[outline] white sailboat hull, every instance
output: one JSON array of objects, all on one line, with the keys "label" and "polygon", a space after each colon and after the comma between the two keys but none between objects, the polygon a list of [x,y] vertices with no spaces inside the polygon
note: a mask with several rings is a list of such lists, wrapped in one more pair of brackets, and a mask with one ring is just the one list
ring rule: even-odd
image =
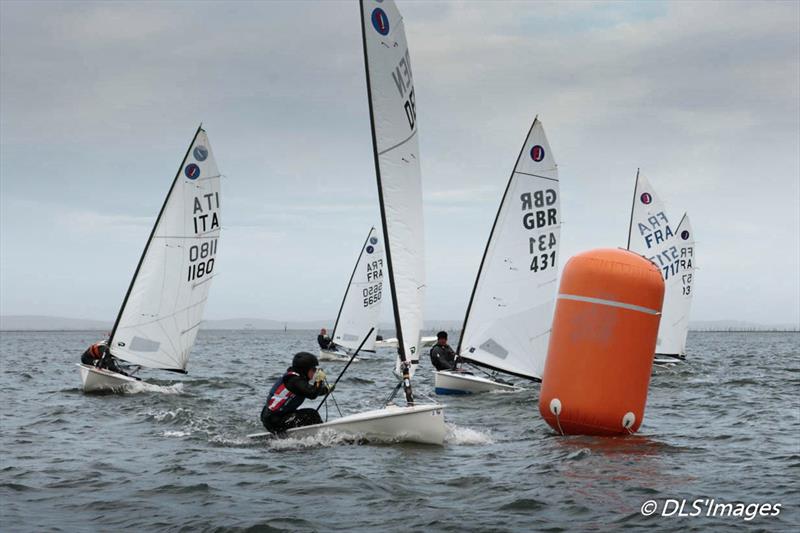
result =
[{"label": "white sailboat hull", "polygon": [[[319,351],[319,361],[340,362],[346,362],[350,360],[351,355],[343,351],[337,350],[333,351],[321,349]],[[359,358],[357,357],[353,359],[353,362],[358,362]]]},{"label": "white sailboat hull", "polygon": [[[398,338],[390,338],[385,340],[375,341],[375,348],[396,348],[398,345]],[[426,336],[420,338],[420,348],[429,348],[436,344],[437,340],[436,336]]]},{"label": "white sailboat hull", "polygon": [[84,393],[85,392],[95,392],[118,391],[124,390],[129,385],[140,381],[135,378],[106,370],[82,364],[78,364]]},{"label": "white sailboat hull", "polygon": [[501,390],[502,391],[517,391],[521,389],[512,385],[497,382],[484,377],[453,371],[435,371],[435,390],[436,394],[445,395],[454,395],[471,394]]},{"label": "white sailboat hull", "polygon": [[678,356],[674,355],[660,354],[655,354],[653,362],[654,365],[668,366],[685,362],[685,357]]},{"label": "white sailboat hull", "polygon": [[[346,416],[329,422],[290,429],[286,432],[286,436],[292,438],[312,437],[324,432],[332,432],[339,435],[370,441],[397,442],[411,442],[438,445],[443,445],[446,432],[444,417],[444,405],[426,404],[403,407],[391,405],[384,408]],[[270,433],[249,434],[249,438],[270,437]]]}]

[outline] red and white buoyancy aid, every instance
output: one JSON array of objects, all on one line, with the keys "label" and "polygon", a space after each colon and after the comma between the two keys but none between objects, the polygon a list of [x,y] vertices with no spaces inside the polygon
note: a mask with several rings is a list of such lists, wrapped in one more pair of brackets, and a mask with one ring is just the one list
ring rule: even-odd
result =
[{"label": "red and white buoyancy aid", "polygon": [[289,370],[275,382],[267,397],[266,406],[270,413],[280,415],[292,412],[298,408],[303,402],[304,398],[293,393],[286,387],[285,382],[291,377],[301,375],[296,372]]}]

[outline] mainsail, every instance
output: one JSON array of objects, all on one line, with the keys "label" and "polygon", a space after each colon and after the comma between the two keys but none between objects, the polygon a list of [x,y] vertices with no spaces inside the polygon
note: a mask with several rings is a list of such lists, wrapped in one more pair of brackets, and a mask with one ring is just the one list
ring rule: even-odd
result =
[{"label": "mainsail", "polygon": [[541,121],[535,118],[511,174],[489,237],[467,310],[458,350],[460,358],[487,367],[526,378],[541,379],[547,350],[555,296],[561,223],[558,170]]},{"label": "mainsail", "polygon": [[366,332],[373,328],[371,335],[364,344],[361,351],[374,352],[377,329],[380,312],[383,288],[384,252],[381,237],[373,226],[370,231],[359,255],[344,296],[334,328],[332,338],[335,344],[350,351],[356,350],[361,343]]},{"label": "mainsail", "polygon": [[673,259],[668,269],[661,268],[665,278],[665,295],[656,348],[658,354],[676,355],[680,357],[686,356],[686,342],[689,326],[689,317],[693,293],[692,292],[695,266],[695,255],[694,236],[688,216],[684,214],[676,229],[670,252]]},{"label": "mainsail", "polygon": [[646,178],[638,172],[637,174],[628,239],[628,249],[645,257],[651,261],[661,270],[665,283],[665,292],[656,348],[657,354],[680,356],[685,355],[685,343],[688,330],[688,323],[694,267],[694,239],[688,217],[685,215],[677,227],[670,221],[663,204]]},{"label": "mainsail", "polygon": [[[412,375],[419,358],[419,341],[423,318],[423,304],[425,280],[423,219],[422,198],[414,87],[409,53],[402,18],[393,0],[361,0],[362,33],[376,173],[384,236],[387,270],[394,309],[395,323],[399,345],[396,372],[401,375],[406,366],[408,378]],[[406,386],[406,396],[410,399],[410,389]]]},{"label": "mainsail", "polygon": [[220,232],[220,175],[206,133],[201,126],[197,131],[174,179],[143,252],[111,334],[110,348],[112,355],[133,364],[185,373],[190,351],[200,325],[212,278],[216,275],[215,260]]}]

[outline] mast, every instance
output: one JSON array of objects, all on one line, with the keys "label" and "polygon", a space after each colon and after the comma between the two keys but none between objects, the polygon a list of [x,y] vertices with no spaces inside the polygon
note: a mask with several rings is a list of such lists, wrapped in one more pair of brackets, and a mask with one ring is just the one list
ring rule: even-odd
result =
[{"label": "mast", "polygon": [[[113,352],[113,339],[129,298],[145,258],[149,249],[157,228],[160,222],[168,202],[183,169],[192,147],[201,131],[203,131],[201,123],[193,137],[182,160],[174,179],[166,196],[142,253],[117,316],[109,338],[109,350]],[[172,370],[181,373],[186,373],[186,371],[181,369]]]},{"label": "mast", "polygon": [[524,152],[529,138],[538,119],[538,115],[536,115],[526,136],[517,159],[513,167],[495,217],[484,251],[475,280],[466,311],[464,320],[456,351],[457,357],[467,360],[468,359],[461,356],[461,348],[469,317],[470,312],[481,275],[492,238],[494,235],[498,220],[512,183],[517,166]]},{"label": "mast", "polygon": [[344,294],[331,336],[332,342],[335,338],[335,335],[344,305],[346,301],[350,288],[359,264],[370,237],[375,228],[371,227],[359,254],[352,273]]},{"label": "mast", "polygon": [[637,172],[636,177],[633,197],[632,204],[630,212],[631,213],[630,218],[629,226],[628,239],[626,249],[630,251],[631,239],[632,227],[633,221],[637,190],[638,190],[638,185],[639,175],[640,169],[637,168]]},{"label": "mast", "polygon": [[369,60],[367,48],[366,27],[366,21],[364,17],[364,0],[359,0],[359,16],[361,20],[362,38],[367,92],[374,163],[375,167],[382,227],[387,267],[389,278],[396,332],[398,340],[398,354],[402,364],[403,386],[407,402],[410,406],[414,404],[413,394],[410,382],[409,365],[405,355],[404,344],[393,270],[391,255],[391,249],[383,195],[377,139],[369,67]]}]

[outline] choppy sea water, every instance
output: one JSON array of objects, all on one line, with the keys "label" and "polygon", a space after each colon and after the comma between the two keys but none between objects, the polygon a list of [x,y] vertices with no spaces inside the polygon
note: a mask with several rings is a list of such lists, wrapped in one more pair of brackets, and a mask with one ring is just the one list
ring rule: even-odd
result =
[{"label": "choppy sea water", "polygon": [[[539,417],[536,403],[539,386],[529,384],[524,392],[439,398],[447,403],[448,436],[444,447],[394,443],[360,445],[321,439],[249,442],[244,435],[262,430],[257,417],[269,386],[298,350],[313,350],[316,332],[202,331],[193,350],[188,377],[152,371],[143,374],[152,384],[125,395],[83,395],[76,363],[86,346],[99,338],[97,332],[0,332],[2,410],[0,444],[0,528],[4,531],[112,531],[117,529],[204,531],[509,531],[656,528],[675,531],[742,528],[750,530],[800,531],[800,335],[772,333],[690,333],[688,362],[654,373],[644,422],[637,436],[622,438],[558,437]],[[344,414],[378,406],[391,390],[391,351],[353,365],[337,389],[336,399]],[[779,516],[706,516],[709,502],[782,505]],[[414,381],[417,396],[432,395],[433,380],[429,361],[425,360]],[[687,502],[683,514],[693,513],[692,503],[698,500],[701,517],[660,516],[668,499]],[[643,517],[641,507],[648,500],[657,501],[657,514]],[[329,362],[325,370],[334,375],[342,365]]]}]

